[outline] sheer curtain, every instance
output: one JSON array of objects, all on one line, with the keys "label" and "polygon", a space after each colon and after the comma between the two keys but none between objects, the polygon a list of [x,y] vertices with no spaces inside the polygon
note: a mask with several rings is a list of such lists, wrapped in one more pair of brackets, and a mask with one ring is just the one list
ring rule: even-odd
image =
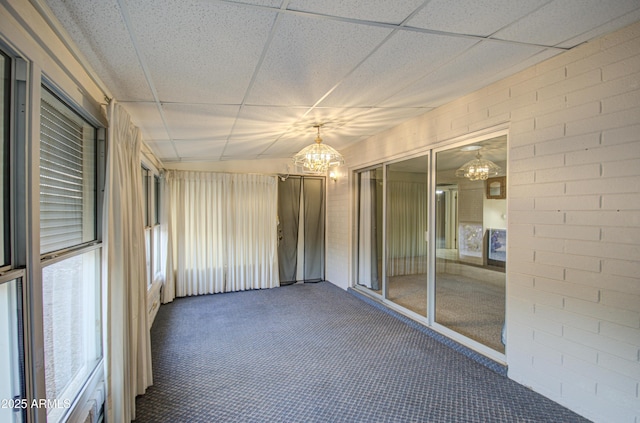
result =
[{"label": "sheer curtain", "polygon": [[176,295],[175,282],[174,259],[174,255],[172,247],[173,243],[173,235],[171,213],[171,190],[166,173],[161,176],[159,209],[160,225],[160,259],[164,261],[161,263],[162,279],[163,287],[161,301],[164,304],[173,301]]},{"label": "sheer curtain", "polygon": [[166,177],[170,192],[171,215],[174,261],[176,269],[175,296],[184,296],[267,288],[279,286],[277,254],[277,188],[276,177],[268,176],[179,171],[168,171]]},{"label": "sheer curtain", "polygon": [[360,182],[359,191],[358,241],[358,283],[374,290],[380,289],[378,270],[377,237],[377,187],[376,170],[363,171],[359,173]]},{"label": "sheer curtain", "polygon": [[109,133],[105,190],[103,240],[104,244],[103,275],[104,287],[103,292],[105,329],[103,335],[105,374],[107,389],[105,408],[106,422],[128,422],[135,418],[135,397],[145,392],[146,388],[152,384],[152,375],[149,327],[147,319],[147,297],[145,248],[142,203],[142,186],[140,170],[140,158],[141,138],[139,129],[132,125],[128,113],[113,100],[109,105]]},{"label": "sheer curtain", "polygon": [[427,273],[427,244],[425,238],[427,227],[427,187],[425,183],[408,181],[387,181],[387,214],[388,218],[387,225],[387,276],[396,276]]}]

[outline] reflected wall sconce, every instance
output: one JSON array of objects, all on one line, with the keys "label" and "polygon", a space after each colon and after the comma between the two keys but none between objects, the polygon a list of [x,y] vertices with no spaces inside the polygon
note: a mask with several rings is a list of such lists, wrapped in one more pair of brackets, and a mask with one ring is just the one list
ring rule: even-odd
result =
[{"label": "reflected wall sconce", "polygon": [[337,182],[338,177],[336,172],[334,171],[330,171],[329,176],[329,177],[333,182]]}]

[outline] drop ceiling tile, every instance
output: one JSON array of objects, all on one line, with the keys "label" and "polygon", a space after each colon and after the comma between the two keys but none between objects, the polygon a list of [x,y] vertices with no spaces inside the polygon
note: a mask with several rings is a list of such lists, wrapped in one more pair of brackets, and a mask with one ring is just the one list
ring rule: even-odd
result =
[{"label": "drop ceiling tile", "polygon": [[[260,158],[287,158],[291,157],[301,150],[314,142],[314,137],[307,138],[303,137],[283,137],[274,143],[260,155]],[[323,142],[338,150],[339,151],[354,143],[364,138],[362,136],[354,135],[346,135],[337,130],[322,135]]]},{"label": "drop ceiling tile", "polygon": [[196,102],[222,104],[241,103],[264,48],[265,43],[275,19],[276,13],[268,10],[225,3],[196,0],[173,1],[164,0],[151,2],[130,2],[130,11],[135,34],[151,74],[153,83],[161,101],[178,102]]},{"label": "drop ceiling tile", "polygon": [[[624,27],[640,20],[640,9],[636,9],[618,18],[612,20],[594,29],[583,33],[578,36],[563,42],[558,45],[560,47],[569,48],[592,39],[608,33],[613,32]],[[640,2],[638,2],[639,8],[640,6]]]},{"label": "drop ceiling tile", "polygon": [[180,160],[173,146],[173,143],[169,140],[149,140],[151,141],[146,141],[148,145],[159,160],[163,162],[173,161]]},{"label": "drop ceiling tile", "polygon": [[316,125],[321,125],[321,133],[328,133],[337,129],[343,126],[368,109],[364,108],[340,107],[317,107],[308,111],[305,116],[297,121],[287,132],[287,136],[297,136],[315,138],[317,131]]},{"label": "drop ceiling tile", "polygon": [[119,100],[132,101],[153,101],[153,96],[145,78],[144,73],[115,0],[108,0],[97,2],[89,2],[81,0],[49,0],[47,4],[83,54],[92,65],[96,73],[109,89],[114,97]]},{"label": "drop ceiling tile", "polygon": [[283,0],[233,0],[234,3],[250,5],[261,6],[276,8],[280,8],[280,7],[283,2]]},{"label": "drop ceiling tile", "polygon": [[194,159],[196,158],[202,160],[219,160],[227,141],[221,140],[179,140],[174,142],[175,147],[181,159]]},{"label": "drop ceiling tile", "polygon": [[360,25],[354,25],[344,22],[322,19],[308,18],[296,15],[282,15],[272,42],[252,89],[247,99],[247,104],[260,105],[280,105],[311,106],[344,77],[378,45],[390,33],[390,29]]},{"label": "drop ceiling tile", "polygon": [[176,139],[211,139],[215,138],[226,139],[229,135],[239,110],[239,106],[223,106],[200,104],[192,104],[164,103],[162,107],[171,138]]},{"label": "drop ceiling tile", "polygon": [[428,34],[410,31],[399,31],[340,84],[320,105],[325,106],[346,106],[369,107],[374,106],[383,100],[392,96],[398,91],[428,73],[433,71],[478,42],[472,39]]},{"label": "drop ceiling tile", "polygon": [[[433,109],[427,108],[373,108],[364,112],[351,122],[341,128],[341,134],[346,137],[372,136],[379,133],[396,126],[414,117],[426,113]],[[347,146],[341,146],[342,149]]]},{"label": "drop ceiling tile", "polygon": [[298,137],[283,137],[272,144],[260,154],[261,158],[267,157],[272,158],[284,158],[291,157],[299,151],[314,142],[313,138],[309,139],[306,139]]},{"label": "drop ceiling tile", "polygon": [[169,135],[167,132],[159,110],[156,103],[148,102],[122,102],[121,104],[130,115],[134,125],[140,128],[144,140],[147,141],[155,139],[168,139]]},{"label": "drop ceiling tile", "polygon": [[393,1],[383,0],[352,0],[348,1],[340,0],[326,0],[320,2],[316,0],[293,0],[289,2],[287,9],[292,10],[303,11],[332,16],[369,21],[380,22],[395,24],[400,24],[417,8],[425,1],[423,0],[397,0]]},{"label": "drop ceiling tile", "polygon": [[500,0],[479,1],[475,0],[432,0],[407,23],[408,26],[469,35],[487,36],[535,10],[550,0],[530,0],[524,1]]},{"label": "drop ceiling tile", "polygon": [[271,145],[274,143],[275,139],[268,139],[264,138],[259,140],[255,139],[251,140],[237,140],[229,141],[223,152],[222,158],[228,160],[255,159]]},{"label": "drop ceiling tile", "polygon": [[240,139],[252,138],[257,136],[277,138],[281,134],[287,132],[304,115],[308,108],[283,107],[243,106],[240,111],[232,133],[230,139]]},{"label": "drop ceiling tile", "polygon": [[[381,107],[437,107],[459,97],[463,93],[468,93],[474,91],[500,79],[499,75],[503,76],[522,69],[518,64],[522,61],[528,61],[532,64],[536,62],[535,56],[541,54],[545,49],[533,46],[525,46],[498,42],[484,41],[450,62],[380,104]],[[540,61],[547,56],[541,55]]]},{"label": "drop ceiling tile", "polygon": [[[612,21],[622,17],[626,14],[640,9],[640,2],[636,0],[617,0],[613,1],[591,0],[555,0],[508,27],[496,33],[494,37],[503,39],[545,45],[559,45],[570,48],[587,39],[580,36]],[[564,42],[568,40],[573,40],[572,45]]]}]

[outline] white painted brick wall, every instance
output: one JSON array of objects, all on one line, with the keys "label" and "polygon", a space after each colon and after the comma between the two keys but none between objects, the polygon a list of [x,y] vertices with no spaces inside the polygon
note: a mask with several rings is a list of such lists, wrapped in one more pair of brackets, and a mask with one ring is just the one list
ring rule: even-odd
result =
[{"label": "white painted brick wall", "polygon": [[[508,376],[595,421],[640,423],[640,23],[581,46],[432,111],[344,151],[349,171],[438,146],[451,139],[509,122],[508,227],[509,244],[507,274]],[[352,280],[353,176],[347,174],[329,189],[327,278],[345,289]]]}]

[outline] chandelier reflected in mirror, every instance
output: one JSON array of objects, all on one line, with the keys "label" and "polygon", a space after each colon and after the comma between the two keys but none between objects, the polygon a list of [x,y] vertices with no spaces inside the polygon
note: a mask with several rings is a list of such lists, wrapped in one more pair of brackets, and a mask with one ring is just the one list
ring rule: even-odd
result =
[{"label": "chandelier reflected in mirror", "polygon": [[293,163],[305,173],[316,174],[325,174],[329,168],[337,167],[345,163],[342,155],[329,145],[323,144],[320,135],[320,125],[314,125],[314,128],[318,128],[315,143],[306,147],[293,156]]},{"label": "chandelier reflected in mirror", "polygon": [[455,172],[456,177],[464,177],[473,181],[480,180],[485,180],[491,177],[497,176],[501,170],[499,166],[492,162],[481,157],[480,151],[478,151],[475,159],[472,160],[466,163],[458,169]]}]

